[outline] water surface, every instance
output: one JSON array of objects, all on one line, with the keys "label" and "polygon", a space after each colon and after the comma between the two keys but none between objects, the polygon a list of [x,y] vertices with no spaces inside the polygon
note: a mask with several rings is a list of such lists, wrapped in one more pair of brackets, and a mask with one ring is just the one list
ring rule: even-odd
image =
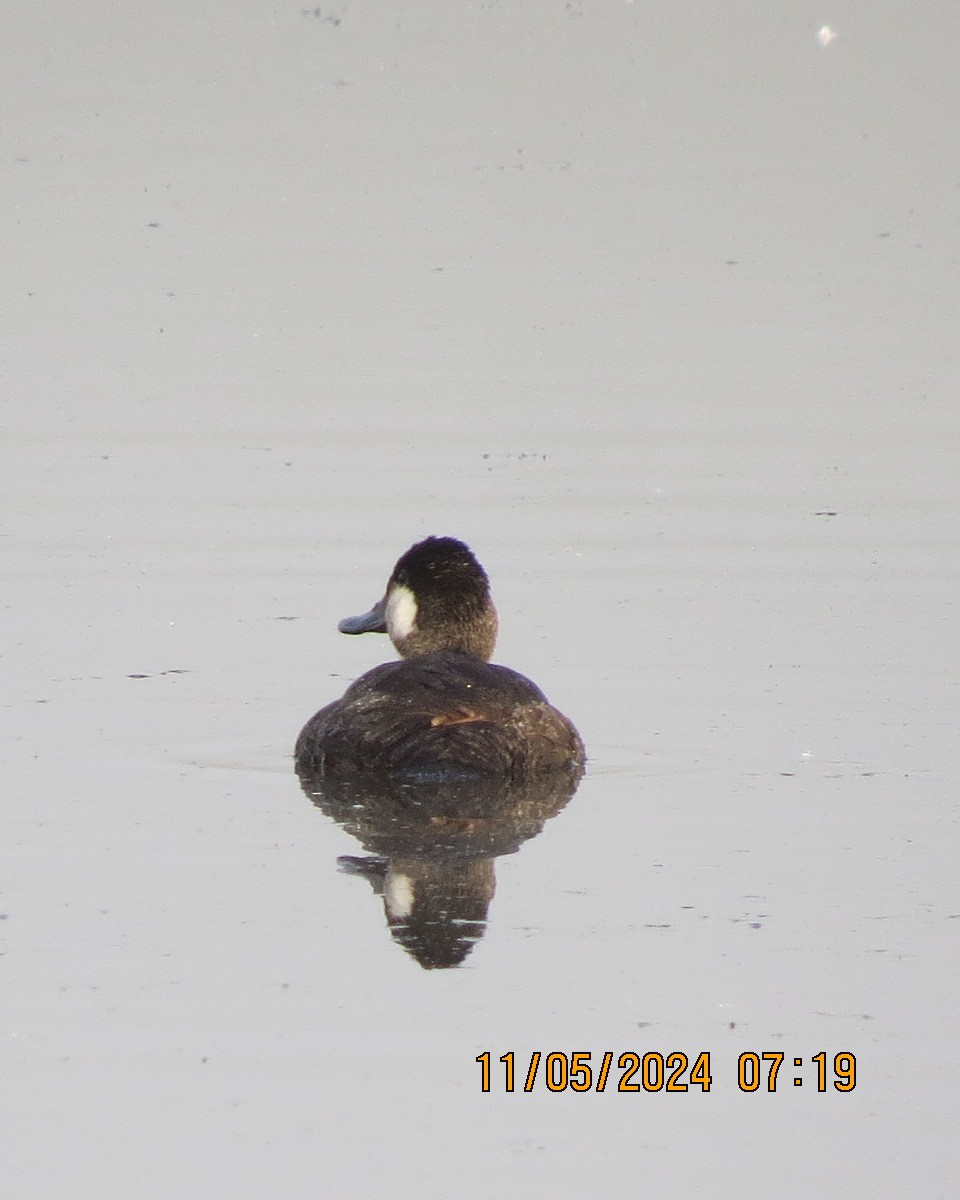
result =
[{"label": "water surface", "polygon": [[[676,6],[541,0],[494,4],[184,5],[124,15],[88,0],[71,14],[14,4],[3,43],[10,266],[4,273],[5,792],[0,880],[4,1161],[10,1194],[46,1198],[464,1196],[953,1196],[956,1068],[958,584],[955,16],[882,4]],[[291,746],[305,718],[390,652],[383,639],[340,637],[335,621],[375,600],[398,553],[428,532],[465,538],[489,570],[502,622],[497,658],[532,677],[583,732],[591,764],[576,796],[539,833],[499,859],[485,933],[457,970],[425,970],[390,934],[370,885],[336,866],[362,845],[304,797],[292,772]],[[621,1051],[711,1052],[711,1092],[505,1092],[500,1073],[484,1095],[476,1056]],[[741,1053],[784,1052],[776,1094],[737,1088]],[[817,1092],[813,1054],[855,1054],[857,1088]]]}]

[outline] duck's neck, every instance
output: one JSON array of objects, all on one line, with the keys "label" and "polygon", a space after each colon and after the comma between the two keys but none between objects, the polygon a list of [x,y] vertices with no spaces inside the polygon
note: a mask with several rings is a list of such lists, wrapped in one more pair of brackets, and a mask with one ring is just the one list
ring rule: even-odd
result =
[{"label": "duck's neck", "polygon": [[441,625],[433,625],[425,630],[414,627],[402,638],[394,639],[394,644],[398,652],[403,658],[408,659],[443,650],[457,651],[482,661],[489,661],[492,656],[496,641],[498,624],[496,612],[492,604],[480,619],[475,618],[468,622],[448,620]]}]

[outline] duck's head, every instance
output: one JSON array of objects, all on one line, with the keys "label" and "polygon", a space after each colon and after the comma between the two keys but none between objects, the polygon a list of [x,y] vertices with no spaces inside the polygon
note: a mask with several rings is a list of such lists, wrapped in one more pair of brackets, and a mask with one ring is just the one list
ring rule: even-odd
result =
[{"label": "duck's head", "polygon": [[337,627],[343,633],[387,632],[401,657],[408,658],[441,650],[457,650],[485,661],[493,654],[499,621],[490,594],[487,575],[468,547],[454,538],[431,536],[411,547],[398,561],[391,575],[383,598],[365,615],[343,619]]}]

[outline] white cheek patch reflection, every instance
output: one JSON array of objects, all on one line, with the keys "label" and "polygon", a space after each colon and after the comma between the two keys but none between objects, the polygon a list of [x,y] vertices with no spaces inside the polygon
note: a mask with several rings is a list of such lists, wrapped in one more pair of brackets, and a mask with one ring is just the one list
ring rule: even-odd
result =
[{"label": "white cheek patch reflection", "polygon": [[385,882],[383,895],[385,907],[388,918],[395,920],[402,920],[408,918],[412,911],[414,903],[414,890],[412,881],[409,876],[399,873],[388,872]]},{"label": "white cheek patch reflection", "polygon": [[385,616],[388,634],[394,642],[402,641],[416,629],[417,605],[415,597],[410,589],[402,585],[394,585],[387,599]]}]

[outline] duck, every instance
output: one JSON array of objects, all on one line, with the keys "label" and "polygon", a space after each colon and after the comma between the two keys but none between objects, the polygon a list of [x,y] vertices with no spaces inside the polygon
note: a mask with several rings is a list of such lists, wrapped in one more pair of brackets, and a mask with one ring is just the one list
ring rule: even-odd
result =
[{"label": "duck", "polygon": [[341,698],[319,710],[303,727],[295,746],[295,768],[301,780],[383,775],[414,781],[497,779],[518,783],[561,772],[579,782],[587,759],[583,742],[573,723],[549,702],[538,686],[519,672],[492,662],[499,621],[485,570],[465,543],[449,536],[430,536],[412,546],[396,562],[382,598],[366,613],[341,620],[337,628],[344,634],[386,633],[401,658],[375,667],[354,681]]}]

